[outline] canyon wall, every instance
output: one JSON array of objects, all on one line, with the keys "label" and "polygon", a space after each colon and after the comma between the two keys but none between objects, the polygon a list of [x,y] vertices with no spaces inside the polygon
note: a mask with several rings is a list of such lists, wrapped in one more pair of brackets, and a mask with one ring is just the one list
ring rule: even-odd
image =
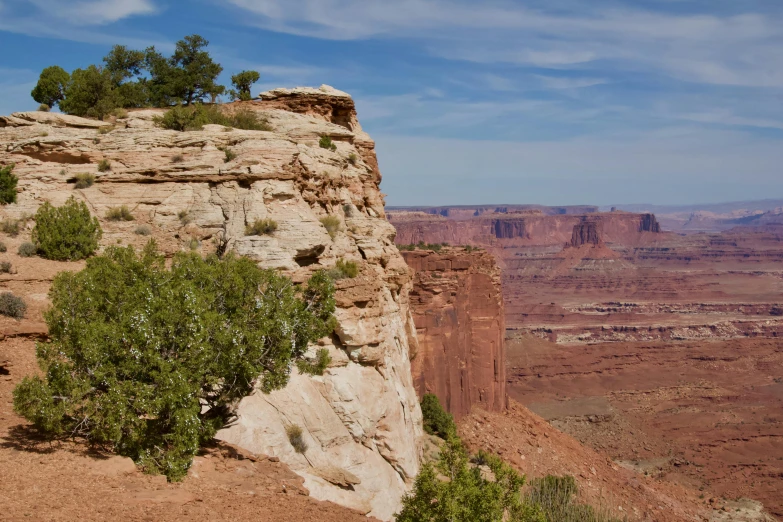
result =
[{"label": "canyon wall", "polygon": [[593,235],[600,230],[601,237],[593,239],[609,243],[636,244],[643,240],[650,234],[660,233],[660,228],[653,214],[636,214],[621,212],[601,213],[582,215],[547,215],[538,210],[504,214],[486,214],[469,219],[448,219],[439,215],[425,215],[420,212],[411,213],[397,212],[390,213],[390,220],[397,230],[396,244],[414,244],[422,241],[426,243],[446,243],[454,245],[512,245],[563,246],[571,243],[576,229],[594,227]]},{"label": "canyon wall", "polygon": [[[393,243],[394,228],[386,221],[373,140],[361,130],[351,97],[330,87],[271,91],[257,100],[226,105],[225,110],[249,109],[268,121],[272,131],[248,131],[207,124],[202,131],[178,132],[157,128],[153,121],[163,110],[131,110],[129,116],[110,123],[53,113],[29,112],[0,117],[0,165],[14,163],[19,182],[18,203],[0,208],[0,219],[23,219],[47,201],[60,206],[71,196],[86,203],[104,230],[101,247],[118,244],[142,247],[151,236],[166,255],[193,248],[205,255],[219,249],[233,251],[257,261],[260,267],[278,269],[301,283],[315,270],[333,267],[339,258],[354,261],[361,267],[358,277],[336,282],[337,330],[310,350],[327,347],[333,360],[323,376],[311,377],[294,372],[287,388],[268,394],[256,392],[239,403],[236,421],[220,432],[218,437],[254,452],[280,458],[302,477],[312,496],[345,505],[388,521],[419,470],[420,408],[411,377],[409,347],[417,339],[407,299],[411,286],[410,270]],[[29,305],[27,323],[40,329],[50,281],[61,270],[79,270],[84,263],[56,263],[37,258],[23,259],[14,255],[20,243],[29,240],[32,222],[26,221],[19,236],[4,238],[16,273],[0,276],[1,289],[22,296]],[[245,236],[245,226],[265,217],[276,221],[279,229],[271,235]],[[299,455],[289,443],[285,427],[300,425],[309,450]],[[125,204],[136,219],[130,222],[106,220],[107,209]],[[77,173],[95,174],[95,184],[78,190],[73,183]],[[336,215],[341,228],[332,238],[319,220]],[[325,134],[336,143],[336,151],[319,148],[318,141]],[[4,331],[16,328],[12,319],[2,318]],[[111,169],[100,171],[97,164],[108,160]],[[143,224],[149,236],[136,231]]]},{"label": "canyon wall", "polygon": [[505,327],[504,308],[500,284],[500,271],[492,255],[485,251],[467,252],[461,249],[450,248],[437,252],[421,250],[403,252],[403,256],[408,264],[415,272],[413,289],[410,294],[410,303],[417,331],[419,347],[411,362],[414,384],[420,397],[427,392],[436,394],[445,408],[458,418],[468,414],[474,405],[489,411],[503,411],[507,404],[505,385]]}]

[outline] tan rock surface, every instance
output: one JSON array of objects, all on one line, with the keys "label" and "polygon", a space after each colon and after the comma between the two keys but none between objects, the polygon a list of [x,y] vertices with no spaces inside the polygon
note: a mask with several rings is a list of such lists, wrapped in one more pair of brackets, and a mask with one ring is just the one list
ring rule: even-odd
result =
[{"label": "tan rock surface", "polygon": [[[359,127],[351,97],[339,92],[306,89],[273,99],[232,104],[227,109],[248,108],[268,119],[273,131],[243,131],[210,124],[201,131],[179,132],[157,128],[152,121],[162,110],[132,110],[128,118],[108,123],[51,113],[18,113],[0,120],[0,164],[14,163],[19,182],[18,203],[0,208],[0,219],[16,219],[34,213],[45,200],[59,206],[71,196],[85,202],[104,228],[101,246],[117,244],[143,246],[149,238],[134,233],[139,225],[147,225],[162,251],[170,255],[193,244],[204,254],[225,248],[258,261],[259,266],[283,270],[296,281],[303,281],[316,269],[332,267],[339,258],[356,261],[362,270],[358,278],[338,283],[337,334],[321,343],[332,351],[333,365],[322,378],[294,375],[288,388],[268,395],[257,393],[240,403],[237,422],[219,434],[220,438],[243,446],[253,452],[277,456],[303,477],[312,496],[350,506],[388,520],[418,471],[418,443],[421,436],[421,413],[410,375],[409,339],[416,340],[408,305],[411,273],[393,243],[394,229],[385,219],[373,142]],[[2,286],[24,297],[32,305],[26,321],[3,320],[4,332],[41,324],[48,286],[54,274],[62,269],[77,270],[81,264],[17,258],[17,244],[29,239],[31,222],[18,238],[8,238],[9,257],[20,273],[2,277]],[[309,448],[304,456],[294,452],[284,432],[291,422],[303,427]],[[265,217],[276,220],[279,229],[271,236],[244,236],[245,226]],[[136,219],[132,222],[108,222],[103,218],[109,208],[126,204]],[[331,214],[340,218],[342,228],[332,240],[319,220]],[[80,191],[72,183],[77,173],[95,174],[95,185]],[[348,487],[325,480],[323,469],[356,482]],[[317,146],[320,136],[330,135],[338,147],[334,152]],[[100,173],[98,161],[109,160],[112,169]],[[225,162],[227,147],[236,153],[235,159]]]}]

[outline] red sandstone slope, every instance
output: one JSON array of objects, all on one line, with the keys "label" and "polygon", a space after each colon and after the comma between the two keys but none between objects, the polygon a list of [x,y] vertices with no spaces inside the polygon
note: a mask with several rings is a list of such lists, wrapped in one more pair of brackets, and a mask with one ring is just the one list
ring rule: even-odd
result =
[{"label": "red sandstone slope", "polygon": [[586,500],[594,505],[611,508],[618,517],[626,516],[633,520],[664,522],[697,521],[708,520],[710,512],[694,491],[662,482],[619,467],[606,457],[584,446],[571,437],[560,432],[516,402],[511,401],[509,411],[502,413],[490,413],[477,410],[459,422],[459,433],[473,452],[483,448],[500,455],[528,477],[539,477],[547,474],[570,475],[575,477]]}]

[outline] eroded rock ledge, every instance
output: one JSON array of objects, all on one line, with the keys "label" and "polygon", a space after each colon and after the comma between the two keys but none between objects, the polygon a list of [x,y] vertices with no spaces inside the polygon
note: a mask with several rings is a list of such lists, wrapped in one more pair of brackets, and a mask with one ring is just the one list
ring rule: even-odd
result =
[{"label": "eroded rock ledge", "polygon": [[[288,388],[269,394],[255,393],[240,402],[237,421],[219,433],[220,438],[253,452],[280,458],[302,477],[312,496],[354,508],[382,519],[390,519],[419,469],[418,439],[422,435],[421,414],[410,373],[409,344],[416,337],[409,309],[410,271],[393,243],[395,229],[386,221],[373,140],[360,129],[351,97],[327,87],[266,93],[257,100],[226,105],[225,109],[249,108],[268,120],[272,131],[244,131],[208,124],[202,131],[178,132],[157,128],[152,119],[164,111],[156,109],[133,110],[127,118],[108,123],[52,113],[20,113],[0,118],[0,165],[14,163],[19,182],[18,204],[0,208],[0,219],[15,219],[35,212],[45,200],[60,206],[71,196],[85,201],[104,229],[101,247],[117,244],[143,246],[150,237],[134,233],[143,224],[166,254],[195,247],[204,254],[227,248],[257,261],[263,267],[278,269],[302,282],[316,269],[332,267],[341,258],[359,263],[360,275],[337,283],[338,327],[332,338],[320,341],[331,352],[333,363],[321,378],[294,374]],[[265,217],[276,220],[279,229],[271,236],[244,236],[245,226]],[[309,449],[303,454],[296,453],[286,437],[286,426],[300,425]],[[126,204],[136,219],[132,222],[108,222],[104,217],[109,208]],[[340,231],[332,239],[319,220],[328,215],[339,217]],[[75,190],[73,182],[78,173],[95,174],[94,186]],[[326,134],[334,140],[337,151],[319,148],[318,140]],[[100,160],[110,161],[110,171],[98,171]],[[231,149],[237,156],[227,161],[224,149]],[[29,240],[30,223],[20,239]]]}]

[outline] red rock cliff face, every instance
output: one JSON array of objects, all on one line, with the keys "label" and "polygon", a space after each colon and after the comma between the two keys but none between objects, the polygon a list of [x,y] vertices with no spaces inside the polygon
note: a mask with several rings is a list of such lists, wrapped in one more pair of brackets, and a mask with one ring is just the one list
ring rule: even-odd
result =
[{"label": "red rock cliff face", "polygon": [[454,249],[448,249],[438,253],[427,251],[402,252],[406,262],[415,271],[414,288],[410,293],[411,307],[417,331],[419,349],[412,361],[412,373],[416,390],[420,397],[425,393],[435,393],[446,409],[457,417],[465,416],[474,405],[492,411],[505,410],[507,403],[505,384],[505,322],[499,270],[492,255],[484,251],[470,252]]}]

